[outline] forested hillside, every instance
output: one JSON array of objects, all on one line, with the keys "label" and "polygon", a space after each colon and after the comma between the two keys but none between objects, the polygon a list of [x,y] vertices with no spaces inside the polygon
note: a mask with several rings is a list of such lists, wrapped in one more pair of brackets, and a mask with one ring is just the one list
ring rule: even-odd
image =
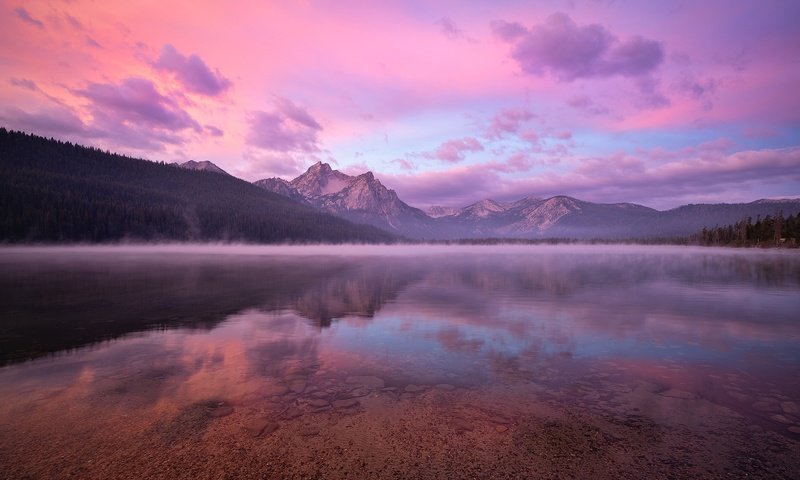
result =
[{"label": "forested hillside", "polygon": [[0,128],[0,242],[110,242],[123,240],[138,241],[237,241],[267,243],[286,242],[392,242],[396,237],[373,227],[357,225],[310,208],[236,178],[211,172],[195,171],[111,153],[96,149]]}]

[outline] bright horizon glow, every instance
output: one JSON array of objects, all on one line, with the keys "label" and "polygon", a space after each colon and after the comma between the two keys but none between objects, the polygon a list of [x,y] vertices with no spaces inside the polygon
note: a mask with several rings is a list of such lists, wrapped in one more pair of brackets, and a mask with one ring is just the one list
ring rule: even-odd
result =
[{"label": "bright horizon glow", "polygon": [[274,176],[291,179],[319,160],[351,174],[370,170],[407,203],[424,208],[431,205],[461,207],[484,198],[506,201],[563,194],[598,203],[633,202],[664,210],[686,203],[737,202],[800,196],[800,33],[798,1],[700,1],[678,6],[662,2],[564,1],[437,2],[241,2],[234,6],[213,2],[127,3],[0,1],[0,126],[95,146],[138,157],[162,161],[210,160],[235,176],[251,181]]}]

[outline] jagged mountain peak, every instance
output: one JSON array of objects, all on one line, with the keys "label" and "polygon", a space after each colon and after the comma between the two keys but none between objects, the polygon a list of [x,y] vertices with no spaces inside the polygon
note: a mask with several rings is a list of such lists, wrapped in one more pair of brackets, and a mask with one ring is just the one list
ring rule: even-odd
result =
[{"label": "jagged mountain peak", "polygon": [[228,173],[216,165],[212,162],[208,161],[200,161],[191,160],[177,165],[180,167],[186,169],[198,171],[206,171],[228,175]]},{"label": "jagged mountain peak", "polygon": [[302,195],[307,198],[311,198],[318,197],[338,192],[349,185],[355,178],[333,169],[330,165],[319,161],[313,165],[305,172],[291,181],[290,184]]},{"label": "jagged mountain peak", "polygon": [[457,215],[461,210],[456,208],[444,206],[430,206],[425,212],[429,217],[433,218],[437,218]]},{"label": "jagged mountain peak", "polygon": [[507,210],[508,206],[494,200],[487,198],[467,206],[457,213],[457,216],[461,218],[485,218],[490,216]]},{"label": "jagged mountain peak", "polygon": [[327,163],[321,162],[323,161],[319,161],[314,164],[308,168],[307,172],[317,172],[328,173],[333,171],[332,167]]}]

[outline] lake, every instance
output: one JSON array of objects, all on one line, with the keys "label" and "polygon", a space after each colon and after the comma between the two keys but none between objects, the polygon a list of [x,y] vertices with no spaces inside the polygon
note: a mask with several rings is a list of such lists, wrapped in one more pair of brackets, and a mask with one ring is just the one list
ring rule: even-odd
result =
[{"label": "lake", "polygon": [[98,247],[4,247],[0,253],[0,478],[752,478],[800,478],[800,255],[795,251],[626,246],[333,246],[287,247],[169,245]]}]

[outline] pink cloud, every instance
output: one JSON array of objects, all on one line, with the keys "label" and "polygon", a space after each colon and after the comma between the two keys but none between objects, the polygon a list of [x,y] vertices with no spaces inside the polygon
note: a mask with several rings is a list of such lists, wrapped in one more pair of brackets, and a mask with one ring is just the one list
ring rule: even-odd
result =
[{"label": "pink cloud", "polygon": [[281,97],[274,97],[273,102],[273,110],[269,112],[261,111],[252,112],[249,117],[249,131],[246,141],[250,145],[264,149],[279,152],[293,152],[310,153],[320,151],[318,134],[323,130],[321,125],[303,108],[296,105],[289,100]]},{"label": "pink cloud", "polygon": [[435,151],[422,154],[423,157],[428,158],[441,160],[447,162],[455,163],[464,160],[466,153],[472,152],[476,152],[484,150],[483,145],[476,139],[472,137],[463,137],[465,138],[449,140],[441,144]]},{"label": "pink cloud", "polygon": [[490,139],[498,139],[507,134],[515,134],[519,132],[522,125],[535,117],[535,114],[525,109],[512,109],[514,108],[501,111],[493,116],[485,133],[485,136]]},{"label": "pink cloud", "polygon": [[223,93],[231,87],[231,82],[221,74],[218,70],[212,71],[198,55],[192,54],[187,57],[180,53],[172,45],[168,44],[162,48],[159,58],[153,63],[156,69],[173,73],[179,81],[188,91],[202,95],[217,96]]}]

